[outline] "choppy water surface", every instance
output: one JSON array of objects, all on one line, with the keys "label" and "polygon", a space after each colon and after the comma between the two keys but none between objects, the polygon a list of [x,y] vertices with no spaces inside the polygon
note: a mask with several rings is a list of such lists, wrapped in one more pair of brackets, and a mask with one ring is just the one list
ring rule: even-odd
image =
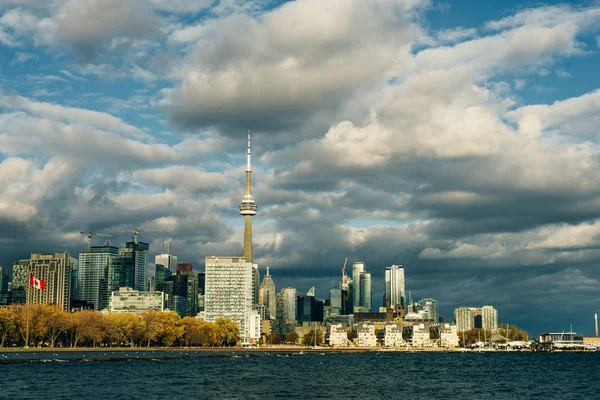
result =
[{"label": "choppy water surface", "polygon": [[251,356],[227,354],[211,355],[204,353],[189,353],[190,358],[162,360],[148,359],[101,362],[68,362],[54,361],[46,352],[42,362],[0,365],[0,397],[13,399],[34,398],[122,399],[131,398],[159,399],[164,398],[265,399],[413,399],[489,399],[591,399],[600,398],[600,353],[490,353],[398,353],[261,355]]}]

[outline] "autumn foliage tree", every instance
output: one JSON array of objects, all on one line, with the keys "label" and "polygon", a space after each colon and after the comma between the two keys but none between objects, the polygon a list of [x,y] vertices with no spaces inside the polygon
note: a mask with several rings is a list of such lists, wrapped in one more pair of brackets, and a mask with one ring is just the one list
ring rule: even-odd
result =
[{"label": "autumn foliage tree", "polygon": [[314,329],[304,335],[302,339],[302,343],[305,345],[316,345],[321,343],[323,339],[322,331],[318,329]]},{"label": "autumn foliage tree", "polygon": [[191,317],[180,318],[175,312],[148,311],[142,315],[130,314],[105,314],[94,311],[84,311],[73,313],[67,313],[53,305],[21,305],[0,308],[0,347],[13,345],[18,346],[76,347],[87,346],[170,346],[184,344],[188,346],[235,346],[239,341],[240,333],[238,325],[229,319],[220,318],[214,324]]}]

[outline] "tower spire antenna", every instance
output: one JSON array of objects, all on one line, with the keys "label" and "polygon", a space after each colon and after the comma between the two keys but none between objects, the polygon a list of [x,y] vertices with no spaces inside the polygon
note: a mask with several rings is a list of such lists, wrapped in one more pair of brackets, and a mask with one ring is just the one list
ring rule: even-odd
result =
[{"label": "tower spire antenna", "polygon": [[249,172],[251,172],[252,171],[251,166],[251,134],[250,130],[248,130],[247,137],[247,167],[246,171]]},{"label": "tower spire antenna", "polygon": [[247,158],[246,181],[246,188],[245,195],[240,205],[240,214],[245,217],[244,238],[244,256],[247,262],[252,262],[252,216],[256,215],[257,209],[256,203],[253,198],[251,192],[251,177],[252,173],[251,166],[251,149],[250,145],[251,135],[250,130],[248,130],[247,137]]}]

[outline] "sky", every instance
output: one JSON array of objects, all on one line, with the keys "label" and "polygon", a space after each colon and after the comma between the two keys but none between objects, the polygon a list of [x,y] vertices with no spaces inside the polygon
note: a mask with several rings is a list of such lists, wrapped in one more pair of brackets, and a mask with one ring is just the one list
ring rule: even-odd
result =
[{"label": "sky", "polygon": [[509,1],[491,2],[416,0],[253,0],[0,0],[0,265],[6,266],[35,252],[85,252],[86,242],[80,231],[104,232],[119,247],[132,238],[121,231],[135,228],[158,229],[164,232],[142,232],[139,240],[151,243],[150,260],[161,250],[163,238],[171,238],[173,253],[202,271],[205,256],[242,255],[243,221],[238,208],[244,193],[246,131],[252,130],[253,194],[259,210],[254,220],[254,262],[269,267],[277,288],[292,286],[303,292],[315,285],[317,298],[325,299],[331,286],[339,283],[343,262],[364,261],[373,278],[373,303],[381,305],[385,267],[396,263],[405,266],[406,286],[413,298],[438,298],[441,314],[450,320],[455,307],[493,305],[498,309],[500,322],[512,322],[534,334],[572,329],[588,336],[594,332],[593,313],[600,311],[600,129],[600,2]]}]

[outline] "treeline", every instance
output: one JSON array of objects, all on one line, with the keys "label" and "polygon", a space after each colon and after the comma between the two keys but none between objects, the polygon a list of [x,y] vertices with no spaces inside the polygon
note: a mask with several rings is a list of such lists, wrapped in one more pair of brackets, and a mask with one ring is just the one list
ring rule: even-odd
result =
[{"label": "treeline", "polygon": [[229,319],[221,318],[214,323],[205,322],[193,317],[180,318],[176,312],[148,311],[141,315],[121,313],[105,314],[94,311],[84,311],[72,313],[63,312],[59,307],[51,305],[25,305],[0,308],[0,347],[10,346],[61,347],[130,346],[136,347],[176,346],[236,346],[241,338],[238,325]]},{"label": "treeline", "polygon": [[528,333],[514,325],[509,325],[508,328],[504,326],[499,327],[497,331],[493,332],[487,328],[487,330],[476,328],[466,331],[458,333],[460,345],[463,346],[469,346],[476,343],[476,342],[491,341],[495,343],[505,343],[508,341],[528,341]]}]

